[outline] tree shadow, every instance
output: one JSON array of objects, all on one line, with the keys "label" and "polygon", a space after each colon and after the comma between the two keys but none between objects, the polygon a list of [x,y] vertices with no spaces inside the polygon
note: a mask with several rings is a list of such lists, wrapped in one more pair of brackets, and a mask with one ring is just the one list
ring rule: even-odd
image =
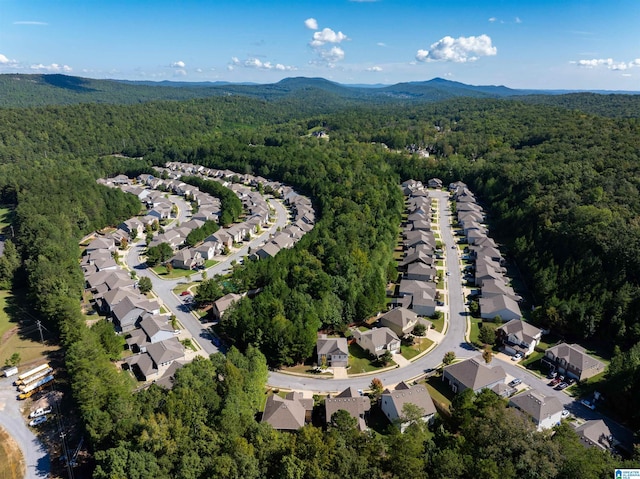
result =
[{"label": "tree shadow", "polygon": [[54,74],[50,75],[43,75],[42,80],[43,82],[55,87],[73,91],[76,92],[81,92],[85,93],[98,91],[96,89],[86,86],[89,82],[88,80],[81,78],[58,74]]}]

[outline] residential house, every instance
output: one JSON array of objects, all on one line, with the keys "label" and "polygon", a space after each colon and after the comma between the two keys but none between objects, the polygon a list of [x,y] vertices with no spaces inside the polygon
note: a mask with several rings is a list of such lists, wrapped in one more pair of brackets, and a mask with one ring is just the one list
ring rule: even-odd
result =
[{"label": "residential house", "polygon": [[435,188],[439,189],[443,187],[443,183],[441,179],[437,178],[432,178],[428,180],[427,185],[430,188]]},{"label": "residential house", "polygon": [[349,387],[334,397],[327,397],[325,400],[325,411],[326,425],[330,424],[334,413],[340,410],[345,410],[352,417],[357,420],[357,427],[361,432],[367,429],[365,417],[371,407],[371,403],[369,397],[362,395],[353,387]]},{"label": "residential house", "polygon": [[230,293],[216,300],[213,305],[212,312],[214,318],[218,320],[222,319],[224,312],[236,302],[240,300],[242,297],[240,294]]},{"label": "residential house", "polygon": [[409,422],[403,421],[404,415],[403,409],[406,404],[411,404],[418,407],[422,412],[422,420],[426,422],[431,422],[435,416],[436,410],[435,406],[431,397],[425,386],[421,385],[408,386],[404,381],[396,386],[394,391],[386,390],[381,397],[381,409],[391,423],[395,423],[400,422],[399,426],[403,433]]},{"label": "residential house", "polygon": [[564,406],[556,396],[546,396],[542,393],[534,389],[532,389],[510,398],[509,405],[516,408],[531,417],[538,430],[549,429],[553,427],[561,421]]},{"label": "residential house", "polygon": [[263,259],[273,257],[280,251],[280,247],[276,244],[272,242],[269,242],[255,252],[255,256],[259,259]]},{"label": "residential house", "polygon": [[206,241],[195,249],[195,250],[201,257],[204,261],[210,260],[214,258],[220,251],[216,248],[216,244],[212,242]]},{"label": "residential house", "polygon": [[417,261],[412,263],[407,266],[407,271],[405,277],[410,280],[424,281],[426,282],[433,281],[437,281],[437,271],[434,267],[421,261]]},{"label": "residential house", "polygon": [[[418,291],[410,296],[411,300],[410,304],[408,306],[414,313],[420,316],[430,317],[434,315],[436,311],[436,307],[438,302],[436,298],[438,294],[435,288]],[[428,321],[421,319],[420,321],[426,324]]]},{"label": "residential house", "polygon": [[107,250],[112,252],[116,250],[116,245],[114,240],[112,239],[101,237],[97,237],[88,244],[85,249],[85,253],[88,254],[95,251],[100,250]]},{"label": "residential house", "polygon": [[372,355],[379,358],[381,356],[387,351],[393,354],[400,351],[401,342],[395,332],[385,326],[381,328],[376,328],[363,332],[362,332],[357,329],[352,330],[357,343],[363,350],[367,351]]},{"label": "residential house", "polygon": [[336,367],[348,367],[348,358],[349,352],[346,338],[328,338],[326,334],[319,334],[316,345],[317,357],[317,364]]},{"label": "residential house", "polygon": [[171,264],[172,264],[174,268],[184,269],[188,270],[196,268],[204,263],[204,261],[200,253],[195,249],[188,248],[184,248],[177,253],[171,260]]},{"label": "residential house", "polygon": [[454,392],[459,393],[467,389],[471,389],[476,393],[484,389],[492,389],[498,385],[504,383],[506,378],[506,374],[502,367],[498,366],[492,367],[487,366],[481,357],[475,357],[444,367],[442,377],[444,382],[448,384]]},{"label": "residential house", "polygon": [[585,349],[575,344],[561,343],[546,350],[542,362],[564,375],[581,381],[587,379],[600,373],[605,370],[605,365],[600,361],[587,354]]},{"label": "residential house", "polygon": [[502,344],[503,349],[505,353],[512,355],[519,353],[526,357],[533,353],[536,347],[540,342],[542,334],[542,330],[520,319],[513,319],[496,329],[496,333],[498,338],[498,342]]},{"label": "residential house", "polygon": [[522,316],[519,306],[513,299],[506,295],[497,295],[488,298],[482,297],[479,301],[481,314],[481,318],[491,320],[499,316],[504,321],[509,321],[515,319],[520,320]]},{"label": "residential house", "polygon": [[607,424],[604,420],[601,419],[597,420],[590,420],[585,422],[576,428],[575,432],[580,438],[583,445],[587,447],[595,447],[609,451],[613,451],[621,446],[620,442],[615,438]]},{"label": "residential house", "polygon": [[313,407],[313,399],[304,399],[301,392],[290,392],[283,398],[275,394],[268,396],[262,418],[262,422],[268,423],[275,429],[293,431],[301,428],[307,423],[311,421],[311,414]]},{"label": "residential house", "polygon": [[410,333],[419,321],[418,314],[403,307],[398,308],[395,308],[382,315],[379,319],[381,325],[390,329],[399,337],[403,336]]}]

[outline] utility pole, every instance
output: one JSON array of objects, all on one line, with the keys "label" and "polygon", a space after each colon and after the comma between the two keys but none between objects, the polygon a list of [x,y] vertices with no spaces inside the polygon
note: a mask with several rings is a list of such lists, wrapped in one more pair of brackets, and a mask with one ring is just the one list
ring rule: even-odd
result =
[{"label": "utility pole", "polygon": [[41,340],[41,344],[44,344],[43,334],[42,330],[43,326],[41,325],[41,321],[39,320],[37,320],[36,324],[38,328],[40,335]]}]

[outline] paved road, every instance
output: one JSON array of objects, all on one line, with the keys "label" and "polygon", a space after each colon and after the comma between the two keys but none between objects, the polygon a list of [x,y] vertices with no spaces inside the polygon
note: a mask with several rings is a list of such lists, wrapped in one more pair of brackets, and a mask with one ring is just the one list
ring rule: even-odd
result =
[{"label": "paved road", "polygon": [[15,388],[12,383],[16,376],[8,378],[0,377],[0,424],[13,438],[17,443],[23,453],[26,467],[26,472],[25,479],[31,479],[48,477],[50,470],[50,459],[43,445],[34,434],[27,424],[20,409],[25,403],[16,399],[17,393]]},{"label": "paved road", "polygon": [[[467,321],[461,279],[461,272],[459,264],[458,251],[450,226],[451,220],[451,214],[448,203],[448,193],[441,191],[430,192],[433,197],[439,198],[439,224],[441,238],[445,249],[447,270],[451,272],[451,276],[445,276],[447,282],[449,313],[449,324],[445,337],[432,351],[406,366],[375,374],[386,385],[396,384],[401,381],[417,377],[437,368],[440,364],[445,353],[452,350],[458,358],[466,358],[477,355],[477,351],[465,341],[465,334]],[[273,387],[307,390],[311,390],[317,393],[326,393],[340,391],[348,387],[355,387],[361,389],[368,389],[372,379],[373,375],[352,376],[347,379],[318,378],[295,376],[278,372],[270,372],[268,384]]]},{"label": "paved road", "polygon": [[[462,284],[462,274],[458,248],[451,227],[452,215],[448,204],[449,194],[438,190],[429,193],[439,200],[439,229],[445,252],[446,268],[449,273],[445,278],[447,290],[448,326],[445,337],[432,351],[406,366],[375,374],[387,386],[420,376],[440,366],[444,352],[453,351],[457,358],[466,358],[478,355],[478,351],[466,342],[467,314]],[[206,326],[191,314],[188,308],[172,291],[181,280],[163,280],[146,270],[145,266],[139,263],[139,256],[144,250],[142,243],[131,248],[127,260],[129,267],[137,271],[138,275],[151,277],[154,290],[168,308],[190,332],[207,354],[218,352],[206,333]],[[509,377],[523,379],[523,385],[537,390],[548,396],[555,396],[575,416],[581,420],[604,419],[617,438],[629,438],[627,442],[631,443],[633,433],[595,411],[590,410],[568,395],[549,386],[547,378],[541,378],[511,361],[498,356],[494,358],[492,366],[502,366]],[[351,376],[347,379],[319,378],[293,375],[272,371],[269,375],[268,384],[273,387],[309,391],[316,393],[335,393],[350,387],[367,390],[374,375]],[[239,260],[246,255],[248,246],[255,250],[279,227],[284,227],[288,220],[288,212],[280,202],[270,199],[270,203],[277,213],[277,222],[265,233],[208,270],[209,277],[227,272],[233,259]]]},{"label": "paved road", "polygon": [[[209,325],[203,323],[191,313],[189,305],[184,303],[182,299],[173,293],[174,288],[186,279],[178,279],[168,280],[162,279],[147,269],[146,265],[140,262],[140,256],[145,250],[144,240],[140,240],[130,248],[126,259],[128,267],[136,272],[139,277],[146,276],[152,280],[153,290],[170,312],[175,315],[180,322],[191,334],[205,353],[210,354],[220,351],[212,342],[207,329]],[[276,232],[277,228],[283,228],[289,223],[289,213],[282,202],[273,198],[267,200],[276,213],[276,220],[273,225],[263,231],[261,235],[244,244],[240,249],[229,255],[220,258],[220,262],[206,270],[209,278],[219,274],[224,274],[229,271],[233,260],[241,261],[243,257],[248,255],[249,247],[254,251],[267,241],[270,235]],[[177,203],[180,209],[179,218],[187,204],[182,200],[183,204]],[[201,274],[195,272],[190,279],[195,280],[201,279]]]}]

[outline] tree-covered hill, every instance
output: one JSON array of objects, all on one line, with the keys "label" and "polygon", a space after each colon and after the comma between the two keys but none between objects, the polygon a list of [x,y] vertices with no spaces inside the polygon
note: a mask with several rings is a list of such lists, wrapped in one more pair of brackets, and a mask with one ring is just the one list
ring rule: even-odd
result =
[{"label": "tree-covered hill", "polygon": [[605,116],[636,117],[640,114],[640,95],[622,95],[586,93],[560,94],[556,92],[511,89],[504,86],[486,86],[470,85],[439,78],[421,82],[413,82],[367,87],[363,86],[343,85],[320,78],[287,78],[273,84],[239,84],[220,82],[166,82],[100,80],[56,74],[42,75],[5,74],[0,76],[0,107],[23,107],[88,103],[133,104],[165,100],[184,100],[220,97],[239,96],[273,102],[297,102],[305,107],[304,111],[309,115],[319,112],[332,112],[349,105],[415,104],[436,102],[457,98],[511,98],[529,102],[560,106]]},{"label": "tree-covered hill", "polygon": [[[157,101],[133,105],[92,104],[0,109],[0,200],[16,206],[15,223],[21,266],[13,281],[29,288],[31,302],[50,330],[59,332],[84,428],[99,465],[95,477],[121,477],[133,469],[141,477],[401,477],[498,477],[600,477],[616,461],[603,453],[585,455],[573,432],[563,427],[552,437],[536,434],[493,397],[464,398],[454,405],[452,420],[430,432],[415,427],[406,435],[361,435],[340,422],[327,432],[308,427],[298,434],[281,435],[254,420],[264,365],[296,362],[310,354],[318,327],[338,330],[351,321],[362,319],[384,306],[387,275],[396,273],[390,260],[403,206],[398,183],[407,178],[467,181],[487,210],[492,234],[504,244],[504,251],[521,266],[537,305],[533,318],[571,338],[585,339],[617,353],[609,380],[616,393],[604,397],[625,397],[620,410],[637,427],[640,360],[636,344],[640,341],[640,243],[640,125],[636,119],[608,118],[559,107],[508,100],[459,98],[430,104],[351,105],[329,111],[294,94],[274,102],[236,95],[181,101]],[[225,333],[243,352],[186,367],[170,394],[155,388],[133,397],[125,378],[113,367],[104,335],[86,327],[78,307],[83,282],[78,267],[78,238],[95,228],[112,225],[134,214],[140,206],[134,198],[94,183],[97,176],[138,172],[170,160],[180,160],[276,178],[311,196],[318,214],[316,227],[289,252],[239,268],[235,286],[241,289],[264,287],[260,296],[239,303],[224,326]],[[429,159],[411,153],[404,148],[414,143],[430,152]],[[308,134],[319,127],[328,131],[329,141]],[[623,110],[634,98],[618,97]]]}]

